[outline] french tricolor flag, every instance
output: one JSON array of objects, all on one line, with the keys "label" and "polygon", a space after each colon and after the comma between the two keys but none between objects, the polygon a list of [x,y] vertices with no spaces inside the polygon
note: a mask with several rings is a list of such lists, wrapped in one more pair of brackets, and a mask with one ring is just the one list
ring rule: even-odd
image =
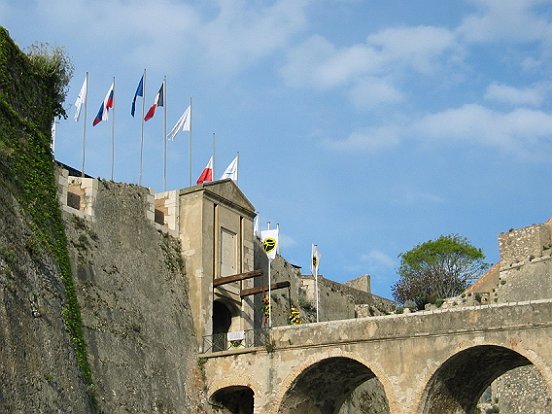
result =
[{"label": "french tricolor flag", "polygon": [[158,106],[164,106],[164,82],[163,82],[156,96],[153,104],[149,109],[144,118],[144,121],[147,121],[151,119],[154,115]]},{"label": "french tricolor flag", "polygon": [[108,113],[109,109],[114,107],[114,84],[113,82],[104,100],[101,105],[99,110],[96,116],[93,121],[92,125],[94,126],[103,121],[108,121]]}]

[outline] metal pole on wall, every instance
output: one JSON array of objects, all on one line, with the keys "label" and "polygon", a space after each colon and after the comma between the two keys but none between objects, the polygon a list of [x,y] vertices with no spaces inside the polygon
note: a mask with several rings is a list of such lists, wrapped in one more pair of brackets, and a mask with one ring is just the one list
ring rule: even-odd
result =
[{"label": "metal pole on wall", "polygon": [[269,314],[269,330],[272,326],[272,317],[271,296],[271,265],[272,261],[270,258],[268,261],[268,304],[269,310],[268,308]]},{"label": "metal pole on wall", "polygon": [[143,161],[144,139],[144,123],[145,111],[146,89],[146,69],[144,69],[143,76],[142,93],[143,91],[142,100],[142,105],[141,128],[140,152],[139,173],[139,177],[138,184],[141,185],[142,181],[143,165]]},{"label": "metal pole on wall", "polygon": [[216,139],[215,132],[213,132],[212,135],[212,155],[213,157],[212,174],[214,180],[216,176]]},{"label": "metal pole on wall", "polygon": [[81,177],[85,177],[85,155],[86,137],[86,133],[87,111],[87,101],[88,79],[89,75],[87,71],[85,77],[86,89],[84,101],[84,111],[83,134],[82,155]]},{"label": "metal pole on wall", "polygon": [[189,186],[193,185],[192,184],[192,97],[190,97],[190,101],[189,105],[190,109],[190,119],[189,138]]},{"label": "metal pole on wall", "polygon": [[[112,149],[111,172],[111,181],[115,180],[114,179],[114,174],[115,152],[115,105],[113,105],[112,108]],[[115,94],[115,76],[113,76],[113,94]]]},{"label": "metal pole on wall", "polygon": [[167,122],[167,102],[166,95],[167,97],[166,86],[166,76],[164,76],[163,83],[163,98],[162,96],[163,102],[164,111],[163,128],[163,183],[163,192],[167,191],[166,190],[167,163],[167,132],[166,134],[167,126],[166,128]]},{"label": "metal pole on wall", "polygon": [[315,296],[316,310],[316,322],[319,322],[320,318],[319,305],[319,290],[318,279],[319,257],[318,248],[316,244],[312,244],[311,251],[311,270],[314,277],[314,287],[316,298]]},{"label": "metal pole on wall", "polygon": [[315,269],[315,283],[316,303],[316,321],[318,324],[319,320],[319,296],[318,277],[318,271],[316,267]]}]

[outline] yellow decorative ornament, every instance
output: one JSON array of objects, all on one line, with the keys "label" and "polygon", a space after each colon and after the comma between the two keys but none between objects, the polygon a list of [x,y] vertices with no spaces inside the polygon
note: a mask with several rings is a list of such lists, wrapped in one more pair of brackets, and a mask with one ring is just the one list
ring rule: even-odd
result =
[{"label": "yellow decorative ornament", "polygon": [[290,324],[297,325],[301,324],[300,312],[299,311],[296,307],[292,306],[291,305],[290,311],[290,315],[288,318],[288,323]]}]

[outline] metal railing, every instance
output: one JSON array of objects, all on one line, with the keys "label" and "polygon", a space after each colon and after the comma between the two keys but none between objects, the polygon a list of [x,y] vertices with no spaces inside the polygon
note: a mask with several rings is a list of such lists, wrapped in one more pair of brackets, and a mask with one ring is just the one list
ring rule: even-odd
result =
[{"label": "metal railing", "polygon": [[237,350],[245,348],[264,346],[266,345],[269,337],[269,329],[252,329],[243,331],[216,334],[203,336],[202,347],[202,353],[223,352],[221,351]]}]

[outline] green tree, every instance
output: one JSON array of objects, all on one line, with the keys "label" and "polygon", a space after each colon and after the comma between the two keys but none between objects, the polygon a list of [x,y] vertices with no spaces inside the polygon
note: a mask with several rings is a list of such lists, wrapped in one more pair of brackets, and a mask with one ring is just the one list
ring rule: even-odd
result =
[{"label": "green tree", "polygon": [[403,303],[408,300],[414,301],[418,309],[422,309],[428,303],[432,303],[461,293],[488,268],[488,264],[484,262],[485,256],[482,250],[471,245],[467,239],[458,235],[447,235],[419,244],[410,250],[399,255],[401,262],[399,270],[400,279],[392,288],[393,296],[398,302]]}]

